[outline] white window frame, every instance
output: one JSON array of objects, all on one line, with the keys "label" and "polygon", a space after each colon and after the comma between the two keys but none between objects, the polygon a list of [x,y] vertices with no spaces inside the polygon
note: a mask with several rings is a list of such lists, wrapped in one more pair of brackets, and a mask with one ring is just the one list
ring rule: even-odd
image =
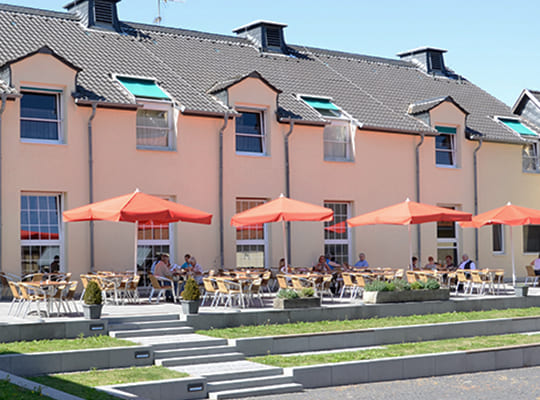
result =
[{"label": "white window frame", "polygon": [[[60,268],[60,272],[65,272],[64,254],[64,234],[63,236],[64,227],[62,219],[63,207],[63,194],[58,192],[29,192],[21,191],[19,197],[19,217],[21,216],[22,210],[20,207],[20,203],[23,196],[55,197],[57,202],[58,212],[58,225],[59,235],[58,239],[20,239],[20,232],[22,229],[22,221],[19,219],[19,228],[20,250],[21,257],[22,257],[22,248],[32,246],[59,246]],[[22,274],[22,264],[24,260],[21,258],[20,263],[20,269]]]},{"label": "white window frame", "polygon": [[[269,266],[269,257],[268,236],[267,224],[263,224],[263,239],[251,239],[235,240],[235,265],[237,259],[238,249],[237,251],[238,246],[263,246],[264,256],[264,263],[263,267]],[[267,202],[267,199],[261,198],[235,198],[235,207],[237,207],[239,201],[244,201],[248,202],[261,201],[263,204]],[[235,230],[235,237],[236,235],[236,228]]]},{"label": "white window frame", "polygon": [[[266,113],[264,109],[256,108],[243,107],[239,107],[235,110],[240,113],[250,113],[259,114],[261,130],[261,133],[257,135],[253,134],[239,133],[236,128],[236,118],[235,121],[235,150],[236,154],[240,155],[261,156],[267,156],[267,140],[266,123],[265,119]],[[261,142],[262,152],[256,152],[242,151],[237,149],[236,140],[238,136],[253,137],[260,137]]]},{"label": "white window frame", "polygon": [[[42,87],[31,87],[21,86],[21,93],[23,97],[26,94],[37,94],[54,95],[56,98],[57,118],[56,120],[50,119],[36,118],[22,117],[22,103],[20,102],[20,112],[19,116],[20,120],[19,127],[20,131],[19,136],[21,142],[28,143],[55,144],[65,144],[64,129],[64,118],[63,101],[64,95],[62,90],[54,88]],[[44,139],[22,138],[22,131],[20,126],[23,119],[24,121],[45,122],[55,122],[57,126],[57,134],[58,138],[53,140]]]},{"label": "white window frame", "polygon": [[[338,126],[343,126],[346,128],[348,141],[327,140],[325,136],[325,132],[323,132],[323,143],[324,161],[350,162],[354,162],[353,139],[352,128],[351,126],[352,122],[346,119],[325,117],[330,121],[330,125],[323,127],[326,132],[327,127]],[[334,157],[327,155],[327,150],[326,143],[337,143],[346,145],[346,156],[342,158],[343,157]]]},{"label": "white window frame", "polygon": [[[493,224],[492,227],[492,250],[493,254],[500,255],[506,254],[505,253],[505,242],[504,238],[505,236],[505,232],[504,225],[500,224]],[[495,226],[500,228],[500,236],[501,250],[495,250],[493,245],[494,245]]]},{"label": "white window frame", "polygon": [[[456,129],[456,134],[439,132],[437,136],[448,136],[450,139],[451,149],[441,149],[437,147],[437,137],[435,137],[435,159],[437,167],[448,168],[458,168],[457,153],[457,142],[456,138],[458,133],[458,130],[456,126],[435,125],[437,126],[452,128]],[[441,164],[437,163],[437,152],[451,153],[453,164]]]},{"label": "white window frame", "polygon": [[[141,110],[145,110],[166,111],[168,118],[168,146],[159,146],[143,145],[138,143],[139,138],[137,132],[139,126],[137,123],[138,115],[136,115],[136,145],[137,149],[146,150],[151,150],[170,151],[175,149],[174,111],[174,107],[170,101],[154,101],[146,99],[137,98],[137,103],[143,106],[137,110],[137,114]],[[150,129],[156,129],[151,127],[150,127]]]},{"label": "white window frame", "polygon": [[[351,230],[348,226],[346,229],[347,239],[326,239],[326,229],[324,236],[324,247],[326,250],[326,245],[347,245],[347,261],[350,265],[353,259],[352,244],[352,239]],[[347,211],[345,221],[351,217],[352,202],[348,201],[337,201],[325,200],[323,204],[324,206],[333,210],[335,209],[331,206],[334,204],[345,204],[347,207]],[[334,220],[330,222],[325,222],[324,225],[325,228],[331,226],[335,224],[335,213],[334,216]]]},{"label": "white window frame", "polygon": [[[522,150],[522,171],[525,173],[540,173],[540,162],[538,150],[538,143],[528,143],[523,145]],[[532,150],[534,151],[534,155],[532,156],[527,156],[525,153],[525,149],[527,146],[531,146]],[[525,166],[525,161],[530,161],[534,163],[534,169],[526,169]]]},{"label": "white window frame", "polygon": [[[455,238],[439,238],[437,235],[437,226],[436,228],[437,252],[437,258],[438,256],[438,249],[455,249],[456,258],[453,261],[455,266],[459,265],[459,261],[457,258],[460,253],[460,231],[458,222],[453,222],[455,231]],[[448,208],[454,210],[459,210],[461,206],[454,204],[437,204],[438,207]],[[443,262],[445,260],[437,260]],[[455,246],[452,245],[455,243]]]}]

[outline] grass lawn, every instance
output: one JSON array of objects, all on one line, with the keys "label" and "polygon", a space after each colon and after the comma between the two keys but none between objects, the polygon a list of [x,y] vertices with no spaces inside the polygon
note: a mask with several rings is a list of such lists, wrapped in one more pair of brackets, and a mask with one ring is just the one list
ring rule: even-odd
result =
[{"label": "grass lawn", "polygon": [[281,367],[288,367],[343,362],[415,355],[490,348],[494,348],[513,345],[528,344],[536,344],[540,343],[540,335],[532,335],[510,334],[511,335],[489,336],[485,336],[469,338],[462,338],[433,341],[429,341],[417,343],[407,343],[387,345],[379,349],[370,349],[363,351],[356,351],[337,353],[330,353],[298,355],[293,356],[271,355],[248,358],[252,361],[263,364]]},{"label": "grass lawn", "polygon": [[101,336],[96,336],[83,338],[69,339],[22,341],[18,342],[0,343],[0,354],[29,353],[59,351],[99,348],[105,348],[129,346],[133,346],[137,344],[126,340],[122,340],[103,335]]},{"label": "grass lawn", "polygon": [[47,400],[51,400],[51,398],[47,396],[42,395],[38,392],[25,389],[13,384],[6,380],[0,380],[0,400]]},{"label": "grass lawn", "polygon": [[522,309],[513,309],[472,312],[464,312],[408,316],[337,321],[302,322],[285,324],[270,324],[254,326],[243,326],[232,328],[204,330],[195,332],[214,337],[232,339],[249,337],[270,336],[338,331],[343,331],[386,327],[427,324],[505,318],[526,317],[535,317],[540,316],[540,307]]},{"label": "grass lawn", "polygon": [[126,383],[179,378],[188,376],[188,374],[178,372],[159,366],[152,366],[148,367],[135,367],[122,369],[100,370],[94,370],[86,372],[59,374],[29,378],[32,380],[39,383],[85,399],[98,400],[117,400],[117,397],[112,396],[91,387]]}]

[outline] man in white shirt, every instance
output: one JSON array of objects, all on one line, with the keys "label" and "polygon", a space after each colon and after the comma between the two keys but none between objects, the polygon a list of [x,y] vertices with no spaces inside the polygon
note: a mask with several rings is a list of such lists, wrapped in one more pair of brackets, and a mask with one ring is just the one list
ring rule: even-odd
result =
[{"label": "man in white shirt", "polygon": [[467,254],[463,254],[462,257],[462,261],[459,266],[458,268],[467,270],[467,269],[471,270],[475,270],[477,268],[476,267],[473,261],[469,259],[468,255]]}]

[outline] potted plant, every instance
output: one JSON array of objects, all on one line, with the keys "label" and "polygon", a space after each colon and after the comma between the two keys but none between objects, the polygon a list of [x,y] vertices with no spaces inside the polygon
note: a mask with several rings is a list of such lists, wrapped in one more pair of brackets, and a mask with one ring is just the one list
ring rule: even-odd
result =
[{"label": "potted plant", "polygon": [[181,294],[182,298],[181,302],[182,306],[182,310],[184,314],[197,314],[199,307],[200,290],[198,285],[193,278],[189,278],[185,284],[184,289]]},{"label": "potted plant", "polygon": [[523,297],[528,296],[528,293],[529,285],[523,284],[516,284],[514,288],[515,290],[515,295],[519,297]]},{"label": "potted plant", "polygon": [[100,319],[101,315],[102,305],[102,294],[98,284],[94,281],[90,281],[88,284],[84,294],[83,301],[83,314],[86,319]]},{"label": "potted plant", "polygon": [[299,291],[291,289],[281,289],[277,294],[273,304],[274,308],[277,309],[304,308],[320,307],[321,303],[321,298],[316,296],[313,288],[309,288],[305,287]]}]

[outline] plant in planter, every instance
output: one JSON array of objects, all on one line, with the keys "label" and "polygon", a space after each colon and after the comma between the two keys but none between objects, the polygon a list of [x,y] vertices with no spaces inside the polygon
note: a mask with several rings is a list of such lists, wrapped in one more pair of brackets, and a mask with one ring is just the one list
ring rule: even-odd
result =
[{"label": "plant in planter", "polygon": [[83,314],[86,319],[100,319],[101,315],[102,306],[103,302],[101,290],[98,284],[94,281],[90,281],[88,284],[84,294],[83,301]]},{"label": "plant in planter", "polygon": [[302,308],[319,307],[321,299],[315,296],[315,292],[313,288],[307,288],[307,287],[298,291],[291,289],[282,289],[278,292],[274,301],[274,308],[279,309]]},{"label": "plant in planter", "polygon": [[184,285],[184,289],[181,294],[182,298],[181,305],[182,303],[182,310],[184,314],[197,314],[199,308],[200,290],[198,285],[194,279],[190,277]]},{"label": "plant in planter", "polygon": [[392,282],[376,281],[371,282],[365,285],[365,289],[363,299],[365,303],[380,303],[397,302],[420,301],[449,300],[449,289],[441,289],[438,281],[430,279],[425,282],[421,281],[416,281],[410,284],[403,280],[397,280]]}]

